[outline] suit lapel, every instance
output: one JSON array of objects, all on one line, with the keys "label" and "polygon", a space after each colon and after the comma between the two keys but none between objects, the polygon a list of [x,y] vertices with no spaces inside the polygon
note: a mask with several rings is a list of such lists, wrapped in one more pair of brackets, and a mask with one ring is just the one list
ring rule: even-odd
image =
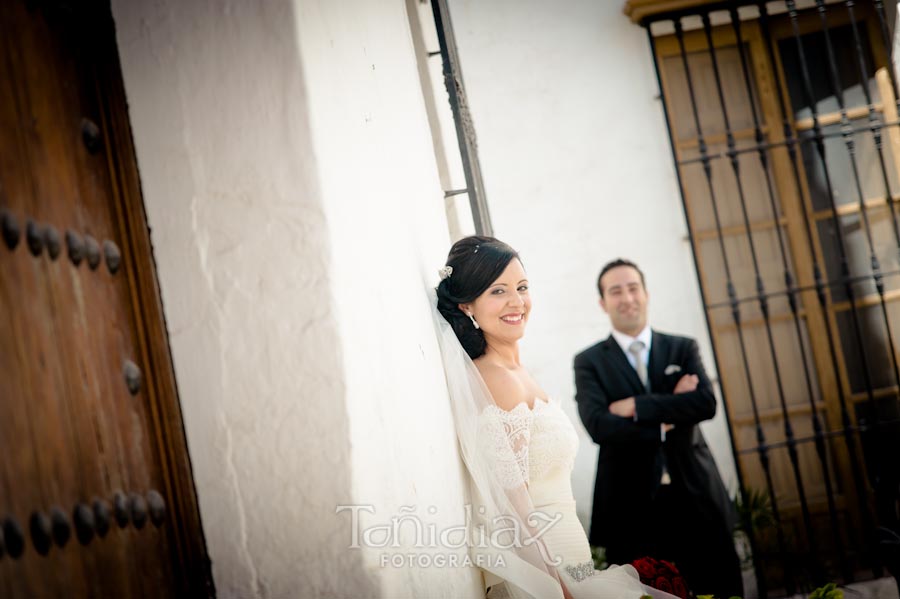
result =
[{"label": "suit lapel", "polygon": [[611,334],[610,337],[604,342],[603,349],[613,370],[626,379],[631,387],[634,395],[641,395],[646,393],[636,371],[631,365],[627,357]]},{"label": "suit lapel", "polygon": [[666,337],[651,330],[651,346],[648,364],[648,376],[650,383],[651,392],[665,392],[661,385],[664,381],[664,370],[666,366],[667,358],[669,352],[668,341]]}]

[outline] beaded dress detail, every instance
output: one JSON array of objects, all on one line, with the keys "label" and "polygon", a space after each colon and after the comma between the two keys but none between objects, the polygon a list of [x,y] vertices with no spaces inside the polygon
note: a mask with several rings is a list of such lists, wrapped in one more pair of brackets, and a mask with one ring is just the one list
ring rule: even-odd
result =
[{"label": "beaded dress detail", "polygon": [[[541,537],[551,557],[558,559],[557,571],[575,599],[637,599],[646,593],[632,566],[614,566],[604,571],[595,571],[586,534],[577,516],[570,478],[578,447],[578,436],[571,422],[557,401],[536,399],[532,410],[524,402],[507,412],[496,406],[488,406],[481,415],[482,443],[488,444],[483,449],[492,459],[491,465],[502,484],[513,486],[525,479],[535,510],[544,513],[547,522],[555,518],[559,520],[545,529]],[[503,589],[492,589],[488,598],[503,597]]]}]

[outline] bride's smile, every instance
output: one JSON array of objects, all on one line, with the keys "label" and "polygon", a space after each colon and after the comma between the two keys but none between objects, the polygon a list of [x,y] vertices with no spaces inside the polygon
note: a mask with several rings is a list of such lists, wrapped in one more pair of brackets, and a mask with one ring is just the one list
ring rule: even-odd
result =
[{"label": "bride's smile", "polygon": [[523,324],[525,315],[523,312],[518,314],[513,314],[509,315],[501,316],[502,321],[508,324],[514,325],[518,325]]}]

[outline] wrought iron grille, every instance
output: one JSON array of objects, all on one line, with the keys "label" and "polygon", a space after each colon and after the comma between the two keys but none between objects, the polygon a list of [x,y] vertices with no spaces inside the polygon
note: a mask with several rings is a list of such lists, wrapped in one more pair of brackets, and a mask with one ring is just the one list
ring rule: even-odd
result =
[{"label": "wrought iron grille", "polygon": [[900,491],[900,373],[897,344],[900,322],[900,142],[898,83],[890,58],[891,32],[883,1],[764,2],[734,0],[649,16],[644,21],[654,56],[688,228],[725,403],[741,490],[742,514],[743,529],[748,533],[760,597],[788,595],[834,580],[847,582],[890,574],[900,578],[897,540]]},{"label": "wrought iron grille", "polygon": [[462,194],[468,195],[476,233],[480,235],[492,235],[493,231],[482,178],[475,131],[468,105],[457,48],[450,15],[446,0],[431,0],[432,7],[439,47],[439,52],[434,54],[441,57],[445,87],[453,116],[466,185],[464,189],[445,190],[445,197]]}]

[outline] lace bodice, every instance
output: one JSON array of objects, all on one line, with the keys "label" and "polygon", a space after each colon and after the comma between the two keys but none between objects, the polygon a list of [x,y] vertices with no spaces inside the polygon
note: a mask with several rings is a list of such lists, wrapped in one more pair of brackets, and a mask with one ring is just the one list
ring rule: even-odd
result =
[{"label": "lace bodice", "polygon": [[503,485],[507,488],[513,488],[521,484],[541,479],[561,467],[567,475],[572,470],[578,445],[577,435],[571,422],[556,402],[536,399],[532,410],[524,403],[518,404],[513,410],[505,411],[496,406],[490,406],[481,413],[481,446],[489,458]]},{"label": "lace bodice", "polygon": [[[595,572],[587,538],[576,513],[576,505],[572,496],[570,476],[578,446],[578,438],[573,425],[557,402],[536,400],[532,410],[523,402],[508,412],[493,405],[483,410],[479,418],[479,446],[504,487],[511,490],[527,482],[529,495],[536,510],[557,519],[554,525],[542,531],[542,541],[551,557],[558,560],[557,571],[574,599],[638,599],[648,591],[640,583],[637,573],[631,566],[621,567],[614,566],[603,572]],[[491,587],[490,599],[508,596],[505,585]]]}]

